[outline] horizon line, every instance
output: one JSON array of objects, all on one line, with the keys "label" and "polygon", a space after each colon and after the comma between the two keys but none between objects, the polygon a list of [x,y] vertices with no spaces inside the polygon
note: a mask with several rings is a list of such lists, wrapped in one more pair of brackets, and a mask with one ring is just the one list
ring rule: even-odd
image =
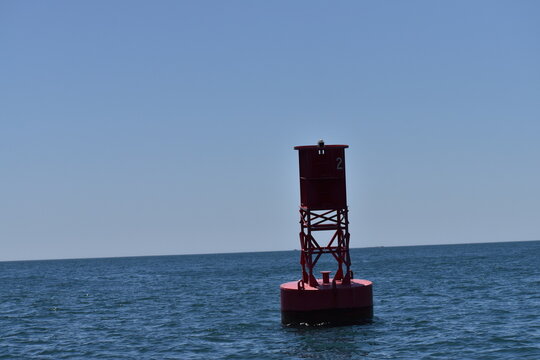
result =
[{"label": "horizon line", "polygon": [[[299,251],[301,250],[294,248],[296,249],[280,250],[243,251],[220,252],[214,253],[197,253],[175,254],[162,254],[140,255],[103,256],[93,257],[54,258],[34,259],[2,260],[0,260],[0,263],[13,262],[47,261],[77,260],[112,259],[130,258],[153,257],[180,256],[220,255],[237,254],[262,253],[279,252]],[[531,240],[499,241],[486,241],[476,242],[454,243],[430,244],[420,244],[398,245],[384,245],[376,246],[354,247],[349,249],[361,249],[384,248],[412,247],[427,246],[438,246],[461,245],[488,244],[503,243],[526,242],[531,242],[540,241],[540,239],[533,239]]]}]

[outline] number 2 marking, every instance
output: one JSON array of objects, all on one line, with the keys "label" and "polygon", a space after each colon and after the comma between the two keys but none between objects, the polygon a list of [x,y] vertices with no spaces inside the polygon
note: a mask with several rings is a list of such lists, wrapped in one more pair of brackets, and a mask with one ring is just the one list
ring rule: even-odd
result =
[{"label": "number 2 marking", "polygon": [[336,159],[337,163],[337,169],[339,170],[343,170],[343,159],[341,157],[337,157]]}]

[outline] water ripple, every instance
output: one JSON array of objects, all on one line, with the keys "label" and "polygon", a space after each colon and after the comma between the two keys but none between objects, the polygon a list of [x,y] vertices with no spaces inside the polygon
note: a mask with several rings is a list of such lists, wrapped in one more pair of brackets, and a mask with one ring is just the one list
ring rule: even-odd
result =
[{"label": "water ripple", "polygon": [[[278,284],[298,278],[297,252],[46,261],[0,263],[0,359],[30,358],[45,359],[203,359],[212,358],[235,359],[475,359],[540,359],[540,306],[538,264],[540,242],[363,249],[351,250],[355,274],[374,281],[375,317],[372,323],[359,326],[331,328],[325,327],[286,328],[280,325]],[[333,268],[332,263],[322,259],[321,268]]]}]

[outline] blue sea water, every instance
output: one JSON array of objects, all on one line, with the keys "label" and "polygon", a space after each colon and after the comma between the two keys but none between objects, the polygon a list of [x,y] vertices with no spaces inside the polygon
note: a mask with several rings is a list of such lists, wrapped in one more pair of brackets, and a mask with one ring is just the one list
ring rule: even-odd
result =
[{"label": "blue sea water", "polygon": [[[299,278],[298,251],[279,252],[93,259],[7,262],[0,263],[0,359],[320,359],[540,359],[540,241],[528,242],[352,249],[351,256],[356,277],[374,281],[375,318],[372,323],[358,326],[288,328],[280,325],[279,284]],[[320,270],[334,270],[333,263],[328,258]]]}]

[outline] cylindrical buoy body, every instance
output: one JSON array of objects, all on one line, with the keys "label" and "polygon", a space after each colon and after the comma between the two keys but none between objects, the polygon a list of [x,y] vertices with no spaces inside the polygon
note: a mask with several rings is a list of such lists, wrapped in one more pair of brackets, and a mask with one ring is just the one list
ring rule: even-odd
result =
[{"label": "cylindrical buoy body", "polygon": [[324,284],[320,278],[320,284],[317,288],[306,285],[302,288],[298,282],[290,282],[280,285],[281,305],[281,317],[283,325],[351,325],[369,322],[373,318],[372,281],[357,279],[352,279],[349,285],[335,284]]}]

